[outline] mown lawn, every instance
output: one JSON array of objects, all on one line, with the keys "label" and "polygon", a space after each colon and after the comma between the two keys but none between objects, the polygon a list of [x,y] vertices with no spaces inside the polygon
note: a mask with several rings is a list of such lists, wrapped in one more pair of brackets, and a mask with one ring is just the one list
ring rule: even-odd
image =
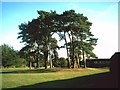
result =
[{"label": "mown lawn", "polygon": [[[70,84],[72,81],[72,79],[79,77],[80,77],[96,74],[107,72],[109,72],[109,69],[107,68],[89,68],[83,69],[85,68],[75,69],[56,68],[50,69],[50,68],[46,70],[44,69],[31,69],[31,70],[27,68],[10,68],[6,69],[2,69],[2,88],[18,88],[23,87],[24,89],[24,86],[28,88],[38,88],[43,87],[41,88],[55,87],[67,87],[65,86],[61,84],[65,81],[63,80],[67,80],[71,79]],[[62,81],[62,83],[60,83],[56,82],[54,81]],[[55,83],[53,84],[54,83],[51,84],[46,82],[53,82]],[[68,82],[69,84],[69,81],[67,81],[66,86],[67,84]],[[43,83],[47,83],[48,84],[43,84]],[[75,84],[74,81],[73,83]],[[68,85],[67,88],[68,87],[69,87]]]}]

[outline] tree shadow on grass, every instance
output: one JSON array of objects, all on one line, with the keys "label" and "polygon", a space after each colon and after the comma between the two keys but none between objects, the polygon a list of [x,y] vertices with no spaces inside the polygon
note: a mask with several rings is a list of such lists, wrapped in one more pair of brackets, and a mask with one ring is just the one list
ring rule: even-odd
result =
[{"label": "tree shadow on grass", "polygon": [[110,78],[110,73],[108,72],[103,73],[97,74],[84,76],[82,77],[78,77],[70,79],[58,80],[45,82],[41,83],[37,83],[32,85],[28,85],[17,87],[18,89],[22,88],[20,89],[27,88],[116,88],[118,87],[114,84],[114,80]]},{"label": "tree shadow on grass", "polygon": [[53,69],[49,68],[51,69],[33,69],[21,70],[10,71],[4,72],[3,70],[2,74],[11,74],[9,73],[13,74],[17,74],[20,73],[18,74],[27,73],[44,73],[57,72],[61,70],[59,69]]}]

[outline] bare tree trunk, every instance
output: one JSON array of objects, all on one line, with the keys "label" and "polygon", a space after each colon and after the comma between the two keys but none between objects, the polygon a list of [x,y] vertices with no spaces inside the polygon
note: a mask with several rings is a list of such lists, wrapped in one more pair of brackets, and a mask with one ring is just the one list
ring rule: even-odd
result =
[{"label": "bare tree trunk", "polygon": [[86,68],[86,62],[84,54],[85,55],[84,53],[84,48],[83,50],[83,56],[84,68]]},{"label": "bare tree trunk", "polygon": [[[67,65],[69,69],[70,67],[70,61],[69,56],[68,45],[66,45],[67,55],[68,59],[67,58],[68,65]],[[64,31],[64,36],[65,38],[64,39],[66,44],[67,44],[67,42],[65,33]]]},{"label": "bare tree trunk", "polygon": [[47,63],[48,59],[48,50],[47,41],[45,42],[44,53],[44,57],[45,69],[47,69],[47,65],[48,61]]},{"label": "bare tree trunk", "polygon": [[30,60],[29,63],[29,68],[32,69],[32,64]]},{"label": "bare tree trunk", "polygon": [[38,58],[38,54],[36,57],[36,67],[38,68],[39,67]]},{"label": "bare tree trunk", "polygon": [[[83,36],[81,35],[82,49],[83,57],[84,68],[86,68],[86,63],[84,55],[84,51],[83,44],[84,46],[83,41]],[[83,32],[82,33],[83,35]]]},{"label": "bare tree trunk", "polygon": [[47,69],[47,65],[48,55],[48,51],[45,51],[44,54],[44,59],[45,63],[44,61],[45,65],[45,69]]},{"label": "bare tree trunk", "polygon": [[50,68],[52,68],[53,64],[52,63],[52,59],[50,59]]},{"label": "bare tree trunk", "polygon": [[78,68],[80,68],[80,64],[79,53],[77,57],[78,59]]},{"label": "bare tree trunk", "polygon": [[77,54],[75,57],[78,69],[79,67],[80,69],[79,59]]},{"label": "bare tree trunk", "polygon": [[72,60],[73,64],[72,67],[73,69],[75,65],[74,56],[74,45],[73,38],[74,40],[73,36],[73,32],[71,30],[72,40]]},{"label": "bare tree trunk", "polygon": [[50,35],[44,37],[46,38],[45,42],[44,47],[45,45],[44,51],[44,55],[45,65],[45,69],[47,69],[48,61],[48,52],[49,50],[48,49],[49,45]]},{"label": "bare tree trunk", "polygon": [[50,67],[51,69],[53,65],[52,63],[51,52],[49,55]]}]

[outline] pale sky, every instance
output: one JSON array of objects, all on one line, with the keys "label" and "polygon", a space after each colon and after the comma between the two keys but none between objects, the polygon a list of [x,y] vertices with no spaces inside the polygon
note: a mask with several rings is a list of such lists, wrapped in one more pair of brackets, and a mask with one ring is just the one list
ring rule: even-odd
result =
[{"label": "pale sky", "polygon": [[[31,2],[2,2],[2,29],[0,29],[0,45],[4,43],[9,44],[7,45],[13,46],[15,50],[19,50],[25,45],[19,42],[22,40],[18,39],[17,40],[18,34],[16,33],[20,32],[18,25],[20,25],[22,23],[30,21],[34,18],[36,18],[38,17],[37,10],[46,10],[44,11],[56,10],[56,12],[60,14],[66,10],[74,9],[77,13],[83,13],[84,16],[87,16],[89,21],[93,23],[92,27],[91,28],[92,33],[94,34],[97,39],[98,37],[98,45],[95,47],[94,52],[98,57],[99,58],[110,58],[114,53],[118,51],[118,2],[33,2],[35,3]],[[62,57],[66,57],[66,51],[63,49],[62,48],[59,52],[59,56]],[[62,45],[65,42],[60,42],[58,43]]]}]

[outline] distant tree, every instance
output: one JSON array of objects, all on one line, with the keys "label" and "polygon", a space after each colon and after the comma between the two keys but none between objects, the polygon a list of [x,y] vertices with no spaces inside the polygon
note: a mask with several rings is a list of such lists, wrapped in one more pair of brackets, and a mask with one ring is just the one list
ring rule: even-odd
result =
[{"label": "distant tree", "polygon": [[5,67],[9,67],[14,65],[16,60],[17,60],[17,52],[13,49],[14,48],[9,46],[5,44],[3,45],[2,46],[2,65]]},{"label": "distant tree", "polygon": [[2,66],[5,67],[12,67],[10,66],[19,67],[26,66],[27,63],[26,62],[23,58],[19,58],[21,57],[19,56],[18,51],[14,50],[13,47],[10,46],[6,44],[1,45],[2,47]]},{"label": "distant tree", "polygon": [[21,58],[19,56],[15,62],[15,67],[26,67],[28,63],[24,58]]}]

